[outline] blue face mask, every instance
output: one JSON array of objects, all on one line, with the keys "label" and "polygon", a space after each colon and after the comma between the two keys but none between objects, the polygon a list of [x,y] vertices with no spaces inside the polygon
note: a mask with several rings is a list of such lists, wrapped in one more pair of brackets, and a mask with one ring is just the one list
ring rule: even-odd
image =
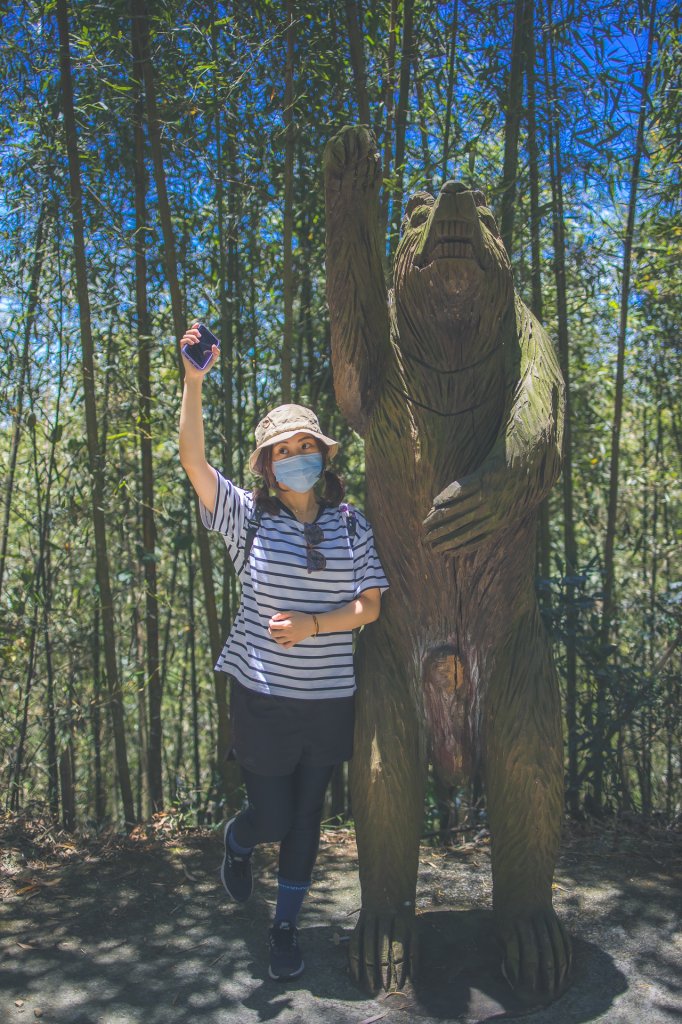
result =
[{"label": "blue face mask", "polygon": [[273,472],[278,483],[282,484],[299,493],[304,493],[311,489],[322,473],[323,467],[323,456],[319,453],[314,453],[289,457],[272,463]]}]

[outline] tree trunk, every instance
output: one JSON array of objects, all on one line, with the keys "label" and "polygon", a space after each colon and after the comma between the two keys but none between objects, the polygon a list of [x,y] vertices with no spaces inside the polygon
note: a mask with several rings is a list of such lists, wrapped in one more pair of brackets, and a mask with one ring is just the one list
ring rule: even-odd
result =
[{"label": "tree trunk", "polygon": [[[160,126],[156,103],[156,95],[150,53],[148,17],[145,0],[132,0],[133,34],[137,35],[136,51],[144,85],[150,143],[163,239],[163,259],[171,297],[171,307],[175,334],[178,342],[185,332],[186,321],[177,269],[176,247],[164,168]],[[180,383],[183,377],[182,358],[178,347],[176,354]]]},{"label": "tree trunk", "polygon": [[[63,353],[64,349],[63,324],[60,318],[58,333],[58,353],[54,401],[55,413],[50,438],[50,447],[47,462],[44,507],[40,509],[40,497],[41,493],[39,459],[34,416],[31,428],[35,471],[35,485],[38,504],[39,540],[39,555],[36,573],[36,585],[42,587],[42,605],[45,669],[47,681],[48,739],[48,776],[51,793],[51,807],[56,820],[59,812],[58,775],[61,781],[62,805],[62,818],[65,828],[75,828],[75,804],[73,762],[73,730],[72,717],[74,673],[70,664],[67,683],[68,693],[66,722],[68,734],[67,750],[61,754],[66,757],[67,773],[62,776],[58,763],[58,744],[55,702],[55,677],[53,661],[51,622],[53,596],[51,559],[53,544],[50,536],[52,487],[57,471],[57,446],[61,439],[63,429],[60,423],[60,414],[64,377]],[[27,379],[30,384],[30,365]]]},{"label": "tree trunk", "polygon": [[[524,32],[526,43],[524,50],[527,97],[527,128],[529,163],[531,277],[531,309],[542,324],[543,318],[542,277],[540,231],[541,225],[539,178],[539,149],[537,139],[536,106],[536,85],[534,23],[534,0],[526,0],[525,6],[526,26]],[[545,498],[539,507],[537,556],[538,574],[544,582],[550,578],[550,551],[549,498]],[[540,606],[545,610],[551,609],[551,593],[545,584],[539,596]]]},{"label": "tree trunk", "polygon": [[[259,250],[257,232],[258,218],[256,209],[252,205],[249,220],[249,264],[251,271],[249,278],[249,317],[254,338],[257,337],[258,321],[258,304],[256,290],[255,276],[259,254]],[[250,368],[251,372],[251,382],[254,429],[261,416],[260,399],[258,387],[258,371],[257,348],[254,344]],[[242,452],[244,443],[243,402],[239,401],[237,406],[238,420],[237,428],[239,441],[239,451]],[[243,466],[240,460],[240,475],[243,471]]]},{"label": "tree trunk", "polygon": [[442,181],[446,181],[448,177],[448,165],[450,145],[450,131],[456,74],[455,67],[457,50],[458,20],[458,0],[453,0],[452,11],[452,25],[448,43],[448,70],[446,100],[445,125],[442,170]]},{"label": "tree trunk", "polygon": [[530,223],[531,271],[531,308],[541,323],[543,315],[541,245],[540,236],[541,224],[540,201],[540,156],[537,135],[536,102],[536,62],[534,0],[526,0],[525,7],[526,24],[524,32],[526,43],[524,49],[527,101],[526,110],[529,164]]},{"label": "tree trunk", "polygon": [[514,213],[518,164],[518,151],[523,89],[523,78],[522,73],[523,63],[524,37],[527,24],[525,9],[525,0],[515,0],[509,83],[506,107],[504,157],[501,191],[501,206],[500,233],[510,259],[513,251],[513,241]]},{"label": "tree trunk", "polygon": [[282,403],[290,403],[292,399],[293,302],[294,293],[293,274],[294,183],[294,84],[293,80],[295,33],[293,0],[287,0],[287,30],[286,34],[287,52],[285,70],[284,118],[285,130],[284,199],[283,234],[283,282],[284,326],[282,352],[281,391]]},{"label": "tree trunk", "polygon": [[41,600],[46,682],[46,703],[48,734],[47,744],[48,758],[47,770],[48,780],[48,798],[53,819],[57,821],[59,817],[59,767],[55,697],[55,678],[52,653],[52,642],[50,626],[52,603],[51,547],[50,532],[51,487],[55,469],[56,443],[60,435],[59,418],[62,379],[61,350],[57,378],[56,409],[55,425],[52,429],[43,507],[41,500],[40,465],[42,458],[38,452],[34,414],[31,427],[34,464],[34,471],[39,531],[39,548],[35,576],[36,588],[43,592]]},{"label": "tree trunk", "polygon": [[[224,160],[221,115],[222,105],[216,73],[214,69],[213,91],[215,144],[217,177],[216,182],[216,203],[218,223],[218,270],[220,325],[220,364],[223,400],[221,404],[223,444],[222,449],[222,471],[231,480],[233,469],[233,375],[235,326],[238,326],[240,308],[235,283],[235,272],[237,263],[236,240],[239,234],[235,199],[237,174],[236,157],[234,153],[234,140],[228,136],[228,149],[230,153],[230,182],[228,189],[229,229],[225,232],[224,201]],[[221,633],[226,635],[232,619],[232,593],[235,575],[233,565],[226,548],[223,549],[222,564]],[[218,35],[214,3],[212,3],[211,26],[212,59],[215,70],[219,67]]]},{"label": "tree trunk", "polygon": [[27,369],[26,381],[30,404],[29,425],[33,462],[34,489],[38,532],[38,550],[34,571],[34,585],[36,594],[40,594],[41,622],[44,644],[46,687],[45,705],[47,732],[47,764],[48,802],[53,822],[59,821],[59,770],[57,748],[57,736],[54,677],[51,646],[50,627],[51,586],[49,569],[50,545],[49,533],[51,484],[55,460],[55,445],[58,431],[59,403],[61,392],[61,359],[57,379],[57,412],[55,426],[51,434],[51,445],[44,491],[40,472],[43,462],[43,454],[39,454],[36,428],[37,418],[34,406],[34,396],[31,384],[31,363]]},{"label": "tree trunk", "polygon": [[423,168],[423,176],[431,187],[433,177],[433,170],[428,128],[425,106],[425,101],[419,56],[420,50],[419,42],[416,41],[414,57],[414,79],[417,104]]},{"label": "tree trunk", "polygon": [[315,334],[313,318],[313,288],[316,275],[316,262],[313,254],[312,233],[312,219],[314,215],[308,207],[307,196],[303,196],[301,206],[301,263],[299,309],[299,335],[301,347],[300,370],[300,390],[305,390],[305,402],[312,407],[317,408],[313,396],[317,362],[315,347]]},{"label": "tree trunk", "polygon": [[106,791],[103,780],[102,757],[101,700],[100,630],[100,610],[96,607],[93,614],[92,643],[92,653],[93,695],[90,704],[91,712],[92,748],[94,759],[94,790],[95,820],[98,825],[103,825],[106,815]]},{"label": "tree trunk", "polygon": [[138,32],[132,31],[134,89],[136,93],[134,119],[135,154],[134,171],[135,201],[135,270],[138,360],[137,365],[140,455],[142,476],[141,488],[142,537],[145,594],[146,684],[149,720],[147,762],[149,796],[153,813],[163,808],[162,747],[162,686],[159,661],[159,619],[156,565],[156,536],[151,415],[151,386],[150,353],[152,338],[148,307],[146,246],[147,230],[146,199],[146,180],[144,160],[142,76]]},{"label": "tree trunk", "polygon": [[[656,5],[656,0],[652,0],[649,19],[647,53],[642,82],[637,132],[630,179],[630,190],[626,228],[624,241],[616,372],[609,483],[609,493],[603,569],[604,577],[602,615],[600,630],[600,643],[603,651],[608,650],[614,613],[614,554],[618,505],[620,442],[624,395],[625,349],[627,329],[633,242],[641,161],[644,149],[644,133],[652,68]],[[594,798],[596,806],[600,809],[603,799],[604,754],[603,747],[607,727],[608,709],[607,679],[601,673],[596,680],[597,697],[595,747]]]},{"label": "tree trunk", "polygon": [[398,103],[396,108],[395,153],[395,185],[392,198],[392,224],[390,245],[391,263],[399,237],[402,206],[402,197],[405,161],[407,115],[409,103],[411,70],[414,57],[413,52],[413,0],[403,0],[403,22],[402,45]]},{"label": "tree trunk", "polygon": [[[139,821],[147,821],[152,811],[149,783],[150,776],[149,763],[149,740],[147,694],[145,683],[145,649],[142,624],[139,608],[136,602],[132,608],[130,646],[130,663],[135,666],[134,676],[137,700],[137,747],[138,751],[137,770],[137,816]],[[134,563],[128,540],[129,534],[126,534],[126,547],[127,561],[133,577]]]},{"label": "tree trunk", "polygon": [[331,780],[330,791],[330,817],[345,821],[346,813],[346,806],[347,788],[345,776],[344,764],[338,764],[334,769]]},{"label": "tree trunk", "polygon": [[[21,794],[30,704],[35,672],[36,644],[38,629],[39,601],[37,578],[34,587],[33,611],[26,645],[28,654],[27,663],[25,688],[20,722],[18,726],[18,738],[16,752],[13,759],[11,781],[8,790],[8,804],[11,810],[17,811],[22,805]],[[20,694],[18,703],[22,703]]]},{"label": "tree trunk", "polygon": [[[657,404],[655,411],[656,425],[651,522],[650,529],[645,519],[642,527],[643,541],[643,555],[645,560],[650,537],[650,569],[647,573],[646,561],[644,567],[644,576],[648,578],[648,621],[647,625],[648,639],[645,664],[653,687],[658,690],[658,675],[655,671],[658,634],[657,607],[658,570],[659,492],[658,487],[661,471],[661,461],[663,441],[663,429],[661,413],[661,405]],[[646,474],[648,459],[649,430],[645,408],[644,413],[644,443],[645,455],[643,461],[643,466]],[[653,730],[655,715],[652,710],[653,703],[645,708],[645,714],[649,724],[649,737]],[[653,806],[651,780],[649,790],[651,803],[646,813],[651,813]],[[651,748],[648,754],[648,763],[651,769],[652,759]],[[645,492],[648,499],[648,485]]]},{"label": "tree trunk", "polygon": [[[391,0],[388,41],[386,76],[383,89],[384,95],[385,123],[383,135],[383,173],[384,181],[389,181],[392,175],[394,134],[393,130],[394,110],[395,67],[396,39],[398,16],[398,0]],[[381,225],[383,243],[385,247],[385,238],[389,221],[389,210],[391,201],[392,187],[384,185],[381,206]],[[381,140],[378,136],[377,142],[381,145]]]},{"label": "tree trunk", "polygon": [[57,0],[57,20],[60,44],[60,68],[67,153],[68,157],[75,265],[82,353],[83,388],[95,543],[96,572],[104,635],[104,651],[118,775],[126,827],[134,825],[134,809],[127,755],[123,703],[116,660],[116,636],[104,513],[105,467],[99,453],[93,343],[91,328],[80,177],[80,169],[70,61],[68,17],[66,0]]},{"label": "tree trunk", "polygon": [[367,86],[366,63],[365,58],[363,32],[361,20],[361,12],[358,6],[357,0],[346,0],[346,12],[351,60],[354,78],[360,123],[371,127],[370,118],[370,107]]},{"label": "tree trunk", "polygon": [[[578,773],[576,617],[574,580],[577,557],[573,505],[571,389],[568,319],[566,284],[563,193],[563,175],[554,53],[552,40],[547,38],[548,32],[545,36],[545,83],[548,106],[548,128],[555,280],[557,299],[557,320],[559,361],[566,388],[565,398],[562,488],[564,547],[564,566],[566,601],[566,710],[568,734],[568,771],[567,802],[571,814],[576,818],[580,814]],[[551,0],[548,0],[547,13],[550,26],[552,22]]]},{"label": "tree trunk", "polygon": [[[192,714],[192,742],[193,762],[193,796],[192,805],[197,816],[197,826],[202,824],[200,812],[201,800],[201,785],[199,739],[200,726],[199,721],[199,699],[196,660],[195,602],[194,587],[195,573],[192,544],[187,549],[188,563],[189,627],[190,683]],[[189,481],[187,497],[189,506]]]},{"label": "tree trunk", "polygon": [[75,830],[76,816],[75,781],[74,760],[73,740],[71,734],[60,755],[59,762],[59,770],[62,807],[62,826],[67,831]]},{"label": "tree trunk", "polygon": [[190,637],[188,632],[183,654],[183,662],[178,703],[174,771],[170,789],[172,802],[178,802],[178,781],[182,772],[184,752],[184,732],[186,724],[185,713],[185,694],[187,679],[187,662],[189,649]]},{"label": "tree trunk", "polygon": [[17,458],[21,435],[22,418],[25,384],[28,372],[31,334],[33,329],[44,251],[43,240],[46,217],[46,204],[43,200],[40,209],[34,245],[34,255],[28,297],[28,304],[24,321],[25,326],[23,347],[20,362],[20,375],[15,403],[9,464],[6,481],[3,513],[2,536],[0,544],[0,599],[2,593],[8,541],[12,499]]},{"label": "tree trunk", "polygon": [[[62,817],[62,827],[69,832],[76,828],[75,759],[73,710],[74,706],[74,682],[77,676],[72,649],[68,657],[67,671],[68,677],[66,685],[67,694],[65,711],[66,729],[67,736],[59,755],[59,771]],[[47,565],[47,579],[50,580],[49,559]]]}]

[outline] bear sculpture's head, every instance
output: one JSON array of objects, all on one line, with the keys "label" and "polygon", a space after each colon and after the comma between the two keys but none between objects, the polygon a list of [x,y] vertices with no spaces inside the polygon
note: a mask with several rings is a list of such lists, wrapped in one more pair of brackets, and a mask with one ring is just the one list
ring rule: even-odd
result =
[{"label": "bear sculpture's head", "polygon": [[504,322],[511,317],[513,322],[514,290],[510,263],[493,215],[487,206],[483,193],[454,181],[447,181],[436,199],[428,192],[418,192],[409,199],[404,216],[402,236],[396,252],[394,271],[395,310],[400,347],[404,352],[420,357],[436,369],[448,372],[482,358],[499,345]]}]

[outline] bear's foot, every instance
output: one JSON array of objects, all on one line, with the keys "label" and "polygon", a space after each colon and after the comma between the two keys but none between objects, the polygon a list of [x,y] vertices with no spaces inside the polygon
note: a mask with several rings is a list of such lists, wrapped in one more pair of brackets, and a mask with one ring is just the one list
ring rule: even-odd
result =
[{"label": "bear's foot", "polygon": [[349,954],[351,975],[356,982],[373,994],[380,990],[393,991],[401,989],[409,977],[414,977],[417,960],[417,944],[416,921],[413,913],[403,913],[395,914],[375,912],[363,909],[350,941]]},{"label": "bear's foot", "polygon": [[557,998],[569,984],[572,961],[572,948],[569,936],[553,909],[549,908],[503,919],[497,930],[502,949],[502,973],[519,998],[529,1004],[546,1004]]}]

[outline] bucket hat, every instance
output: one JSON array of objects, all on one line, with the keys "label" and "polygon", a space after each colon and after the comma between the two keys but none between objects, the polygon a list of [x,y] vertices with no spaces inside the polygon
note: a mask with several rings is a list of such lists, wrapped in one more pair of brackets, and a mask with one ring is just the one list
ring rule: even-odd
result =
[{"label": "bucket hat", "polygon": [[255,430],[256,449],[249,455],[249,466],[252,472],[256,472],[256,462],[263,448],[285,441],[294,435],[303,432],[320,440],[328,447],[328,456],[331,460],[339,448],[338,442],[322,433],[316,414],[309,408],[293,404],[285,404],[277,407],[269,412],[258,424]]}]

